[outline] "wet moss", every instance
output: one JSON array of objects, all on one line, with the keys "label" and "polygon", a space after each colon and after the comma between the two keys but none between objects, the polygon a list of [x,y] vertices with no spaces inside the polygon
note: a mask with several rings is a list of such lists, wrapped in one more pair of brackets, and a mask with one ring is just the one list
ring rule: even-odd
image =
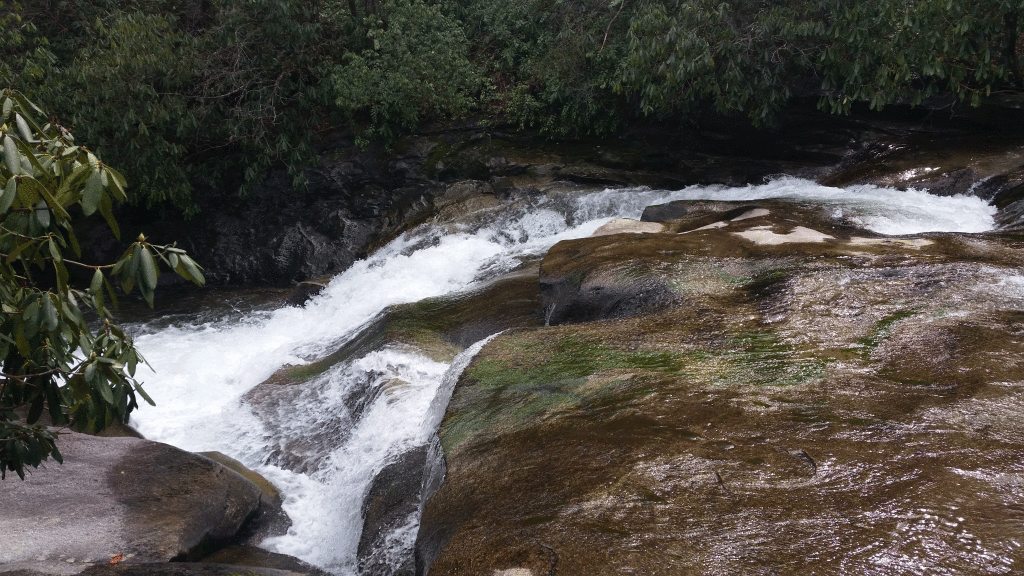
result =
[{"label": "wet moss", "polygon": [[[449,408],[449,415],[441,430],[442,445],[449,453],[476,436],[489,437],[571,413],[610,417],[629,410],[631,406],[648,406],[658,398],[695,386],[730,388],[753,386],[793,386],[817,380],[824,376],[828,362],[795,349],[770,332],[753,332],[736,335],[720,346],[676,351],[646,349],[641,337],[631,347],[585,334],[555,333],[541,329],[501,337],[490,344],[467,369]],[[683,436],[691,439],[701,437],[696,432],[684,431]]]},{"label": "wet moss", "polygon": [[874,324],[869,332],[866,336],[860,338],[856,341],[857,347],[854,349],[860,358],[868,360],[871,354],[890,334],[895,324],[902,320],[917,315],[919,312],[915,310],[902,310],[885,317]]},{"label": "wet moss", "polygon": [[610,408],[617,409],[647,395],[657,392],[656,382],[668,376],[679,377],[691,362],[691,354],[640,350],[623,350],[571,335],[557,338],[534,340],[531,335],[511,335],[501,339],[499,354],[483,354],[466,369],[460,389],[449,408],[449,416],[441,432],[442,445],[449,453],[465,441],[488,429],[509,430],[571,410],[593,413]]},{"label": "wet moss", "polygon": [[729,362],[728,367],[715,379],[721,384],[745,383],[760,386],[785,386],[802,384],[822,378],[831,360],[817,355],[784,342],[773,332],[747,332],[728,338],[727,344],[721,355]]}]

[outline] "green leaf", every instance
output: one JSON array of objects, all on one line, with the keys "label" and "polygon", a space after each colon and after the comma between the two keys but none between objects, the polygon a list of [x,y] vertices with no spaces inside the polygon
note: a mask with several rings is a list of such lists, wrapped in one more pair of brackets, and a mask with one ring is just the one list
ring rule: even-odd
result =
[{"label": "green leaf", "polygon": [[2,110],[2,117],[0,117],[0,123],[6,120],[6,119],[10,114],[13,108],[14,100],[10,98],[5,97],[3,101]]},{"label": "green leaf", "polygon": [[29,167],[37,173],[41,177],[47,173],[46,169],[36,156],[36,152],[29,143],[19,140],[16,143],[18,146],[21,153],[22,166],[25,167],[26,160],[28,161]]},{"label": "green leaf", "polygon": [[67,212],[55,198],[47,187],[40,184],[39,189],[40,194],[49,206],[57,218],[59,224],[71,218]]},{"label": "green leaf", "polygon": [[78,344],[83,354],[87,355],[91,355],[92,351],[92,345],[90,340],[86,332],[82,332],[79,337]]},{"label": "green leaf", "polygon": [[150,290],[157,288],[158,271],[153,257],[148,247],[142,247],[140,254],[141,263],[139,268],[140,270],[139,285]]},{"label": "green leaf", "polygon": [[152,398],[148,395],[140,385],[135,384],[134,388],[137,393],[143,397],[143,398],[149,405],[154,406],[156,405]]},{"label": "green leaf", "polygon": [[41,297],[43,304],[42,308],[43,314],[43,319],[44,325],[48,332],[52,332],[55,331],[58,325],[58,314],[57,309],[54,305],[51,295],[45,294]]},{"label": "green leaf", "polygon": [[109,383],[105,378],[100,378],[95,387],[99,391],[102,398],[107,404],[114,404],[113,392]]},{"label": "green leaf", "polygon": [[26,419],[26,423],[31,424],[35,424],[39,419],[43,411],[45,399],[44,394],[39,394],[32,400]]},{"label": "green leaf", "polygon": [[34,338],[38,332],[39,326],[39,314],[40,308],[38,299],[33,299],[26,307],[22,315],[22,319],[24,320],[24,337],[28,339]]},{"label": "green leaf", "polygon": [[14,141],[10,136],[4,134],[3,141],[5,164],[12,175],[18,175],[22,174],[21,159],[20,154]]},{"label": "green leaf", "polygon": [[33,134],[28,124],[22,116],[16,113],[15,116],[16,124],[19,132],[25,142],[33,143],[37,141],[33,136]]},{"label": "green leaf", "polygon": [[62,206],[66,206],[77,200],[76,193],[78,189],[87,179],[91,172],[88,166],[83,165],[74,168],[70,176],[64,179],[56,192],[54,196]]},{"label": "green leaf", "polygon": [[82,197],[81,203],[84,215],[88,216],[94,213],[99,206],[102,194],[102,186],[100,172],[94,171],[89,176],[86,182]]},{"label": "green leaf", "polygon": [[68,235],[67,239],[71,248],[76,256],[81,256],[82,252],[73,228],[70,226],[65,224],[65,229]]},{"label": "green leaf", "polygon": [[60,263],[62,260],[62,255],[59,248],[56,243],[52,238],[51,240],[47,242],[48,249],[51,257],[55,263]]},{"label": "green leaf", "polygon": [[39,202],[40,198],[39,190],[42,186],[34,179],[30,177],[24,176],[19,178],[17,196],[21,208],[33,208]]},{"label": "green leaf", "polygon": [[29,357],[31,354],[31,348],[25,333],[25,323],[18,323],[15,329],[15,342],[19,353],[24,357]]},{"label": "green leaf", "polygon": [[22,109],[29,109],[33,110],[41,116],[45,116],[45,113],[37,106],[26,98],[19,92],[15,92],[13,95],[14,97],[21,106]]},{"label": "green leaf", "polygon": [[50,211],[44,199],[40,199],[36,205],[33,214],[36,220],[44,229],[49,227],[51,219],[50,216]]},{"label": "green leaf", "polygon": [[204,285],[205,280],[197,264],[189,257],[185,255],[180,255],[180,266],[176,271],[183,277],[200,286]]},{"label": "green leaf", "polygon": [[17,188],[17,178],[12,177],[8,181],[0,198],[0,214],[6,213],[11,207],[16,196]]},{"label": "green leaf", "polygon": [[114,217],[111,197],[105,194],[102,197],[100,202],[99,209],[115,237],[115,238],[120,239],[120,230],[116,218]]},{"label": "green leaf", "polygon": [[124,272],[127,278],[134,279],[138,273],[139,268],[141,264],[141,258],[142,246],[137,243],[132,246],[132,254],[126,265]]},{"label": "green leaf", "polygon": [[95,297],[102,297],[102,292],[104,279],[104,275],[101,269],[95,269],[90,285],[90,293]]},{"label": "green leaf", "polygon": [[105,285],[107,295],[109,296],[114,307],[117,308],[118,302],[117,294],[113,285],[104,277],[104,287]]},{"label": "green leaf", "polygon": [[62,425],[66,424],[66,419],[64,415],[60,398],[60,393],[57,385],[54,383],[46,388],[46,392],[49,414],[54,425]]},{"label": "green leaf", "polygon": [[103,168],[109,175],[110,188],[114,193],[115,197],[122,202],[127,202],[127,196],[125,192],[125,187],[126,187],[124,178],[114,170],[107,167]]}]

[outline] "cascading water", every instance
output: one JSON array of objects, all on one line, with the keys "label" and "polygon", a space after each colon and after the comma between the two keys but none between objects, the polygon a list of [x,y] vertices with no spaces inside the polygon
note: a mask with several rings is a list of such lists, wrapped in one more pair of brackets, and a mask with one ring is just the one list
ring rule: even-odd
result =
[{"label": "cascading water", "polygon": [[[444,412],[442,381],[454,382],[464,362],[452,367],[410,347],[386,346],[336,366],[254,409],[246,395],[285,364],[301,365],[332,352],[381,314],[388,306],[464,291],[533,261],[561,239],[586,236],[613,217],[638,217],[645,206],[683,199],[746,200],[788,197],[825,204],[846,218],[883,234],[907,234],[931,231],[980,232],[993,229],[994,208],[973,197],[938,198],[922,192],[903,192],[866,186],[837,190],[794,178],[781,178],[765,185],[736,188],[694,187],[672,192],[636,189],[552,193],[457,221],[426,224],[396,240],[332,280],[324,292],[301,308],[290,307],[246,313],[226,312],[211,320],[209,310],[202,316],[137,327],[137,343],[156,372],[140,375],[158,406],[144,408],[133,416],[133,424],[148,438],[195,451],[217,450],[236,458],[274,482],[286,497],[284,508],[294,522],[287,534],[262,543],[267,548],[298,557],[336,574],[357,574],[356,549],[362,528],[361,503],[375,474],[404,451],[427,444]],[[416,530],[415,519],[389,537],[396,558],[409,553]]]}]

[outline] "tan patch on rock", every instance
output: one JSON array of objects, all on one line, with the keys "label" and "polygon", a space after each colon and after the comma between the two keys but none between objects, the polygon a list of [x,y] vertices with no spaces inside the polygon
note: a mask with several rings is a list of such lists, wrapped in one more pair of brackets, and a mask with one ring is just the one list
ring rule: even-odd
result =
[{"label": "tan patch on rock", "polygon": [[593,237],[624,233],[660,233],[665,232],[666,227],[663,223],[649,222],[645,222],[623,218],[616,218],[598,228],[591,236]]},{"label": "tan patch on rock", "polygon": [[765,216],[769,215],[770,213],[769,209],[760,208],[756,208],[746,212],[735,218],[731,219],[732,223],[733,222]]},{"label": "tan patch on rock", "polygon": [[933,244],[933,241],[919,238],[915,239],[887,238],[850,237],[849,243],[854,245],[869,246],[881,245],[917,249]]},{"label": "tan patch on rock", "polygon": [[796,226],[789,234],[778,234],[772,231],[769,227],[763,226],[759,226],[740,232],[732,233],[760,245],[776,245],[794,243],[816,243],[834,239],[834,237],[806,227]]}]

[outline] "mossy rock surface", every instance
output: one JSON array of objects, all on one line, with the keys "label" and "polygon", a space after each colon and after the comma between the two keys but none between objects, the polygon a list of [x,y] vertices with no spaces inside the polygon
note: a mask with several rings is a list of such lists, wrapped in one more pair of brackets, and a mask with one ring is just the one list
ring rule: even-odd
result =
[{"label": "mossy rock surface", "polygon": [[[631,294],[641,302],[629,312],[588,316],[502,334],[487,344],[461,376],[439,434],[448,465],[445,482],[426,504],[418,544],[419,564],[433,575],[517,572],[536,574],[896,574],[886,566],[915,566],[930,573],[995,573],[1019,560],[1015,543],[1024,538],[1024,512],[1019,505],[1024,478],[1024,434],[1017,423],[1024,415],[1024,244],[1013,234],[959,235],[884,238],[827,218],[806,206],[769,202],[739,208],[768,210],[758,217],[695,220],[696,228],[677,221],[674,233],[600,236],[556,244],[541,265],[541,282],[563,282],[562,305],[597,285]],[[644,307],[650,285],[660,285],[672,298]],[[718,206],[711,215],[732,213]]]}]

